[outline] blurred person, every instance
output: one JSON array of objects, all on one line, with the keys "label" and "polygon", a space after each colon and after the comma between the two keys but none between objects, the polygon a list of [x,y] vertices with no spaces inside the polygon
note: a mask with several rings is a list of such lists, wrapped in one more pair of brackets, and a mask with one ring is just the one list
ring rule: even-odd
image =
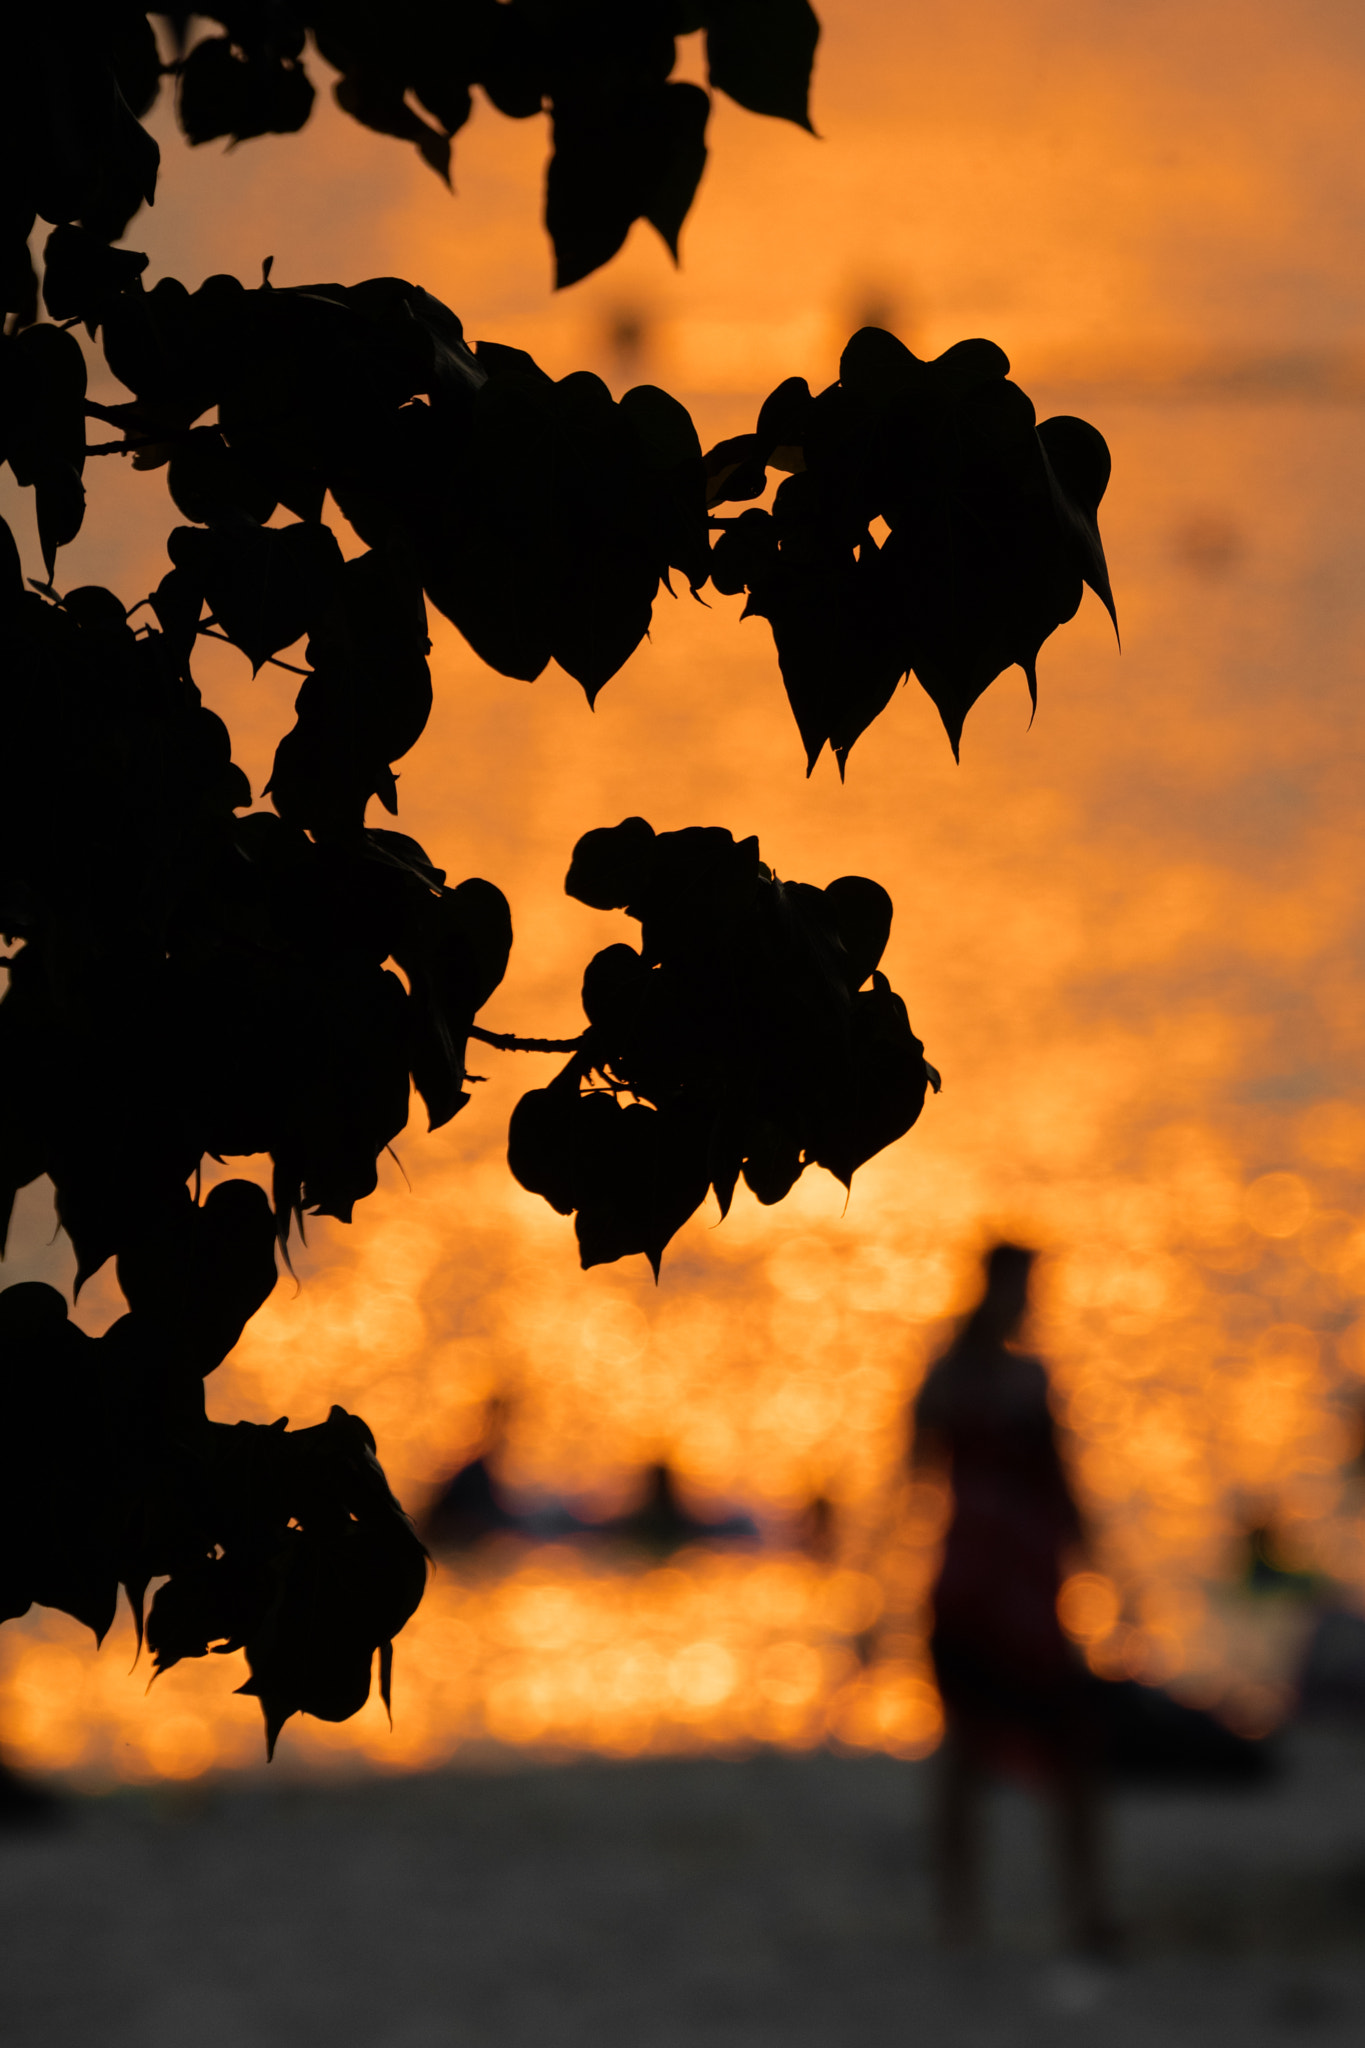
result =
[{"label": "blurred person", "polygon": [[1286,1559],[1280,1534],[1270,1519],[1258,1518],[1246,1530],[1243,1540],[1243,1564],[1240,1583],[1245,1591],[1259,1595],[1270,1594],[1317,1602],[1329,1592],[1329,1583],[1320,1572],[1304,1569]]},{"label": "blurred person", "polygon": [[481,1432],[474,1456],[461,1465],[445,1484],[428,1510],[420,1531],[424,1542],[435,1552],[471,1551],[493,1536],[518,1531],[521,1522],[511,1506],[496,1475],[496,1460],[504,1444],[512,1404],[503,1396],[493,1396],[486,1404]]},{"label": "blurred person", "polygon": [[834,1501],[824,1491],[817,1491],[807,1502],[798,1520],[796,1537],[797,1547],[817,1564],[828,1565],[837,1561],[841,1543],[840,1515]]},{"label": "blurred person", "polygon": [[947,1350],[930,1369],[913,1407],[912,1469],[944,1471],[951,1484],[953,1507],[932,1600],[931,1650],[946,1719],[934,1831],[943,1931],[951,1942],[974,1938],[981,1926],[979,1810],[985,1780],[997,1772],[1024,1778],[1046,1792],[1054,1809],[1064,1909],[1071,1939],[1089,1953],[1111,1950],[1116,1936],[1107,1908],[1100,1842],[1099,1764],[1102,1739],[1092,1680],[1057,1619],[1057,1597],[1066,1568],[1083,1545],[1082,1521],[1061,1461],[1044,1365],[1015,1346],[1027,1309],[1033,1252],[999,1243],[985,1259],[985,1292]]},{"label": "blurred person", "polygon": [[711,1520],[695,1514],[680,1497],[676,1477],[670,1464],[662,1460],[651,1463],[642,1476],[642,1493],[636,1505],[626,1513],[596,1525],[596,1533],[663,1558],[695,1542],[749,1540],[759,1537],[758,1523],[744,1513]]},{"label": "blurred person", "polygon": [[62,1818],[65,1812],[64,1802],[53,1790],[17,1770],[0,1757],[0,1831],[45,1825]]}]

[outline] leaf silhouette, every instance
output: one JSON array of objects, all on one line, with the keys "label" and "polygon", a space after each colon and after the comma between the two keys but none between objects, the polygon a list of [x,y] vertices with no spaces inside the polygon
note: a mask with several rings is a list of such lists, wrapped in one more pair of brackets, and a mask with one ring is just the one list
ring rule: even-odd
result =
[{"label": "leaf silhouette", "polygon": [[355,71],[339,80],[334,93],[341,108],[373,131],[413,142],[424,160],[448,186],[450,184],[450,136],[424,122],[406,102],[401,81],[372,71]]},{"label": "leaf silhouette", "polygon": [[26,328],[0,346],[0,457],[8,461],[18,484],[34,489],[40,543],[49,580],[53,574],[57,549],[74,539],[82,524],[85,500],[81,475],[85,459],[86,365],[80,346],[70,334],[54,326],[43,324]]},{"label": "leaf silhouette", "polygon": [[806,0],[712,0],[707,10],[706,47],[710,82],[752,112],[784,118],[810,131],[809,84],[820,32],[819,23]]},{"label": "leaf silhouette", "polygon": [[186,1361],[197,1360],[202,1374],[214,1369],[234,1346],[246,1325],[275,1287],[276,1226],[266,1197],[260,1187],[243,1180],[225,1180],[214,1187],[201,1207],[183,1190],[149,1226],[123,1243],[117,1261],[118,1280],[131,1312],[158,1333],[163,1344]]},{"label": "leaf silhouette", "polygon": [[321,523],[301,522],[281,528],[261,528],[244,519],[241,525],[223,525],[211,530],[178,527],[167,542],[173,564],[196,582],[215,619],[248,656],[254,669],[301,637],[334,600],[345,564],[332,531]]},{"label": "leaf silhouette", "polygon": [[53,320],[81,319],[92,337],[113,301],[124,291],[132,288],[147,266],[148,257],[135,251],[110,248],[101,238],[74,222],[58,226],[48,237],[43,250],[43,301]]},{"label": "leaf silhouette", "polygon": [[277,501],[272,491],[240,453],[227,445],[218,427],[195,427],[175,444],[168,469],[168,485],[173,501],[187,519],[206,525],[264,525],[276,508]]},{"label": "leaf silhouette", "polygon": [[[787,471],[771,510],[718,516],[711,578],[722,592],[748,591],[746,614],[768,619],[810,771],[827,743],[843,771],[852,746],[912,671],[938,708],[956,756],[967,711],[1003,669],[1021,666],[1036,705],[1036,657],[1046,637],[1075,613],[1086,581],[1114,613],[1096,514],[1109,474],[1108,452],[1097,430],[1070,418],[1036,425],[1032,404],[1007,378],[1008,361],[994,343],[968,340],[925,364],[885,329],[865,328],[852,337],[841,359],[839,382],[813,398],[800,380],[789,379],[764,402],[754,433],[719,445],[705,459],[712,505],[758,496],[770,468]],[[880,518],[890,530],[880,546],[871,529]]]},{"label": "leaf silhouette", "polygon": [[741,1175],[761,1203],[779,1202],[811,1162],[824,1165],[848,1185],[857,1166],[906,1132],[918,1117],[931,1076],[902,1004],[876,969],[891,928],[891,899],[875,881],[847,875],[823,889],[778,881],[760,859],[758,843],[713,827],[658,834],[640,817],[586,834],[575,849],[565,891],[599,910],[625,909],[641,926],[640,948],[613,943],[594,957],[583,976],[583,1007],[589,1024],[577,1051],[550,1086],[523,1095],[510,1120],[508,1158],[514,1177],[562,1214],[573,1214],[583,1267],[643,1252],[657,1275],[665,1246],[713,1189],[724,1216]]},{"label": "leaf silhouette", "polygon": [[68,1321],[66,1304],[54,1288],[30,1281],[0,1291],[0,1400],[22,1455],[11,1460],[0,1502],[0,1620],[23,1614],[33,1602],[62,1609],[102,1639],[114,1619],[119,1574],[112,1544],[103,1393],[93,1341]]},{"label": "leaf silhouette", "polygon": [[313,107],[314,90],[301,63],[268,47],[236,47],[229,36],[206,37],[191,50],[180,71],[177,107],[181,124],[192,145],[224,137],[239,141],[269,133],[295,133],[304,126]]}]

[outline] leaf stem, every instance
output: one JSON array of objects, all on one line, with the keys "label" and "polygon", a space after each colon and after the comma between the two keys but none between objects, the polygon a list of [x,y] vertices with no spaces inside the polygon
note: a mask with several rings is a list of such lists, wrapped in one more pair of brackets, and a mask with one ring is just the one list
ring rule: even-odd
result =
[{"label": "leaf stem", "polygon": [[[282,661],[276,656],[265,657],[263,665],[272,665],[294,675],[307,678],[313,671]],[[196,625],[196,631],[200,636],[214,638],[234,646],[238,645],[227,633],[206,624]]]}]

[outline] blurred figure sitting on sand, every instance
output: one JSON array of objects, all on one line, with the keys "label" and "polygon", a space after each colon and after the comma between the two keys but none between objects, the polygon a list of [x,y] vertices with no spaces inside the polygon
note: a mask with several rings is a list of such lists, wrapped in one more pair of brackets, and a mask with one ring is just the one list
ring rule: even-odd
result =
[{"label": "blurred figure sitting on sand", "polygon": [[495,1461],[503,1445],[512,1403],[503,1396],[493,1396],[486,1404],[481,1435],[473,1457],[459,1467],[444,1486],[425,1515],[420,1534],[432,1552],[462,1552],[472,1550],[493,1536],[518,1530],[521,1523],[506,1498],[495,1472]]},{"label": "blurred figure sitting on sand", "polygon": [[585,1519],[574,1506],[553,1497],[511,1495],[499,1478],[498,1468],[513,1410],[510,1398],[495,1395],[486,1404],[482,1429],[474,1454],[443,1484],[422,1521],[419,1532],[433,1554],[452,1556],[481,1550],[494,1539],[515,1536],[529,1541],[602,1540],[661,1559],[693,1543],[758,1540],[760,1529],[751,1516],[740,1512],[716,1519],[694,1513],[681,1497],[673,1468],[663,1459],[648,1465],[640,1475],[638,1499],[629,1510],[605,1520]]},{"label": "blurred figure sitting on sand", "polygon": [[935,1839],[943,1928],[949,1941],[972,1940],[981,1929],[980,1808],[984,1781],[997,1772],[1025,1778],[1048,1795],[1055,1811],[1064,1908],[1071,1940],[1091,1954],[1113,1946],[1114,1933],[1105,1898],[1100,1843],[1099,1778],[1101,1738],[1089,1674],[1058,1623],[1057,1596],[1067,1565],[1082,1545],[1081,1519],[1060,1458],[1043,1364],[1014,1346],[1025,1317],[1033,1252],[999,1243],[985,1259],[985,1293],[946,1352],[929,1371],[914,1405],[912,1466],[947,1473],[954,1505],[932,1603],[931,1649],[946,1718]]},{"label": "blurred figure sitting on sand", "polygon": [[681,1498],[671,1464],[661,1459],[649,1465],[642,1476],[642,1493],[635,1506],[625,1513],[595,1525],[594,1533],[661,1558],[693,1543],[757,1539],[760,1533],[757,1524],[748,1514],[739,1513],[713,1520],[694,1513]]}]

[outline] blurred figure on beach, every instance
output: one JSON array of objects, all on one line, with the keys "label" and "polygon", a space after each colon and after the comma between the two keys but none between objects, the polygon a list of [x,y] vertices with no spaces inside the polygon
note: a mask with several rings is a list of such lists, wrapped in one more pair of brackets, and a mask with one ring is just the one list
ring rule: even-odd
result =
[{"label": "blurred figure on beach", "polygon": [[835,1503],[825,1491],[818,1491],[810,1497],[799,1518],[795,1535],[796,1546],[818,1565],[833,1565],[839,1557],[841,1536],[840,1519]]},{"label": "blurred figure on beach", "polygon": [[496,1466],[504,1445],[512,1404],[506,1396],[494,1395],[486,1403],[480,1437],[473,1455],[452,1474],[428,1509],[419,1532],[432,1552],[449,1554],[473,1551],[494,1536],[516,1533],[521,1525],[497,1477]]},{"label": "blurred figure on beach", "polygon": [[674,1468],[663,1458],[649,1465],[639,1474],[637,1499],[628,1510],[605,1520],[585,1518],[573,1503],[532,1493],[519,1495],[510,1492],[500,1476],[514,1404],[508,1396],[495,1394],[486,1404],[481,1431],[473,1452],[441,1486],[420,1524],[419,1533],[434,1555],[456,1559],[480,1552],[506,1556],[508,1537],[527,1542],[586,1541],[662,1558],[692,1544],[760,1540],[761,1532],[754,1518],[743,1511],[712,1519],[694,1512],[682,1497]]},{"label": "blurred figure on beach", "polygon": [[1100,1771],[1101,1735],[1090,1676],[1058,1622],[1056,1595],[1084,1542],[1081,1518],[1060,1457],[1044,1365],[1016,1345],[1027,1311],[1033,1252],[999,1243],[986,1258],[984,1293],[947,1350],[930,1369],[913,1408],[912,1468],[943,1472],[951,1483],[953,1507],[932,1602],[931,1648],[946,1720],[934,1841],[944,1935],[956,1943],[981,1933],[980,1805],[985,1782],[998,1773],[1025,1779],[1048,1796],[1055,1818],[1064,1910],[1070,1939],[1088,1953],[1113,1944],[1101,1856]]},{"label": "blurred figure on beach", "polygon": [[628,1512],[595,1525],[592,1533],[658,1557],[667,1556],[694,1543],[758,1539],[760,1531],[753,1518],[742,1512],[719,1518],[709,1518],[696,1514],[682,1499],[673,1467],[664,1459],[647,1465],[641,1477],[641,1493],[636,1503]]}]

